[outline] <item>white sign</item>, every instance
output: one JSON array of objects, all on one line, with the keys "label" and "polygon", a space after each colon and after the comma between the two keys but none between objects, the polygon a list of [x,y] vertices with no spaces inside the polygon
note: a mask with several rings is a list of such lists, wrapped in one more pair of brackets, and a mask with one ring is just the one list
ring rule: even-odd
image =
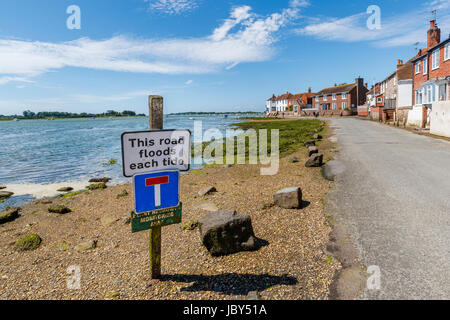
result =
[{"label": "white sign", "polygon": [[122,134],[122,148],[123,172],[125,177],[131,177],[137,174],[146,173],[157,171],[170,170],[188,171],[190,166],[191,150],[191,132],[188,130],[162,130],[158,131],[127,132]]}]

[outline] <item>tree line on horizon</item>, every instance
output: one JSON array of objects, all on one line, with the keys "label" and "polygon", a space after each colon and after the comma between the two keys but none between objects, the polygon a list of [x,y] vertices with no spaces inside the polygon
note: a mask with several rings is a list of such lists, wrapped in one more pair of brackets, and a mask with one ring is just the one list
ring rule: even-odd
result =
[{"label": "tree line on horizon", "polygon": [[0,119],[11,119],[15,118],[20,119],[36,119],[59,118],[83,118],[106,117],[118,117],[141,116],[145,116],[145,114],[137,114],[134,111],[126,110],[119,112],[113,110],[109,110],[103,113],[96,114],[90,113],[72,113],[68,112],[48,111],[38,112],[36,113],[29,110],[25,110],[21,115],[0,115]]}]

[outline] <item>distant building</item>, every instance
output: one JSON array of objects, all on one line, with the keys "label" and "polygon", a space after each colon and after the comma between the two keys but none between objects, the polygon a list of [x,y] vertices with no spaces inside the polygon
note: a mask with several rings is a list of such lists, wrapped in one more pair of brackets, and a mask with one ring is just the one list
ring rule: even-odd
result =
[{"label": "distant building", "polygon": [[323,89],[316,94],[313,102],[314,108],[320,111],[331,110],[351,110],[356,112],[357,106],[364,105],[366,98],[366,93],[368,92],[367,83],[365,86],[363,78],[357,78],[353,84],[333,85],[335,86]]},{"label": "distant building", "polygon": [[302,93],[292,94],[288,92],[279,96],[274,95],[266,101],[266,114],[286,113],[294,115],[299,115],[303,109],[312,108],[313,97],[317,94],[312,92],[310,87],[306,93]]}]

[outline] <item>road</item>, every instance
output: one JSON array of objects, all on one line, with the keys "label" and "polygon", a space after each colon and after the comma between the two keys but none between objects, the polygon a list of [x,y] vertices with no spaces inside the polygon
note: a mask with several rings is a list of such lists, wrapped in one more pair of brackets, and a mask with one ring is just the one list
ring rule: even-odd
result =
[{"label": "road", "polygon": [[381,273],[380,290],[367,289],[361,294],[360,299],[450,299],[450,142],[419,135],[404,130],[373,122],[350,118],[332,118],[329,123],[338,142],[339,150],[337,159],[345,164],[345,172],[336,178],[336,184],[328,199],[334,212],[330,212],[347,230],[356,246],[361,263],[366,266],[379,266]]}]

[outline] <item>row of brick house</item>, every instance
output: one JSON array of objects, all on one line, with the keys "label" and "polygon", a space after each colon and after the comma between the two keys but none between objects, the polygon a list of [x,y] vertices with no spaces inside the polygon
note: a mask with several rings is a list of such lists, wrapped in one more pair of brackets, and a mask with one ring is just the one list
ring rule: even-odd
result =
[{"label": "row of brick house", "polygon": [[398,61],[396,70],[383,80],[375,84],[368,92],[365,106],[358,107],[358,115],[367,116],[374,120],[385,121],[395,121],[404,125],[409,125],[424,128],[443,123],[449,131],[450,110],[450,37],[441,42],[441,31],[436,24],[436,20],[431,20],[429,29],[427,33],[427,47],[419,50],[417,54],[405,63],[401,60]]},{"label": "row of brick house", "polygon": [[288,92],[279,96],[274,95],[266,101],[266,115],[271,116],[283,115],[287,116],[291,115],[295,116],[316,114],[321,115],[341,115],[344,113],[356,113],[357,106],[365,103],[366,95],[368,91],[367,86],[362,78],[358,77],[353,84],[343,84],[325,88],[316,93],[311,92],[311,87],[306,93],[292,94]]},{"label": "row of brick house", "polygon": [[266,114],[270,116],[282,116],[321,115],[348,115],[353,114],[381,121],[395,121],[402,124],[428,128],[434,117],[434,124],[439,124],[448,133],[443,135],[450,135],[450,37],[441,42],[441,31],[438,27],[435,20],[431,20],[429,29],[427,33],[427,46],[419,51],[415,56],[405,62],[399,59],[395,70],[384,79],[373,85],[370,91],[367,85],[361,77],[356,78],[355,83],[336,85],[325,88],[314,94],[310,88],[307,93],[293,94],[288,92],[279,96],[274,95],[266,102]]}]

